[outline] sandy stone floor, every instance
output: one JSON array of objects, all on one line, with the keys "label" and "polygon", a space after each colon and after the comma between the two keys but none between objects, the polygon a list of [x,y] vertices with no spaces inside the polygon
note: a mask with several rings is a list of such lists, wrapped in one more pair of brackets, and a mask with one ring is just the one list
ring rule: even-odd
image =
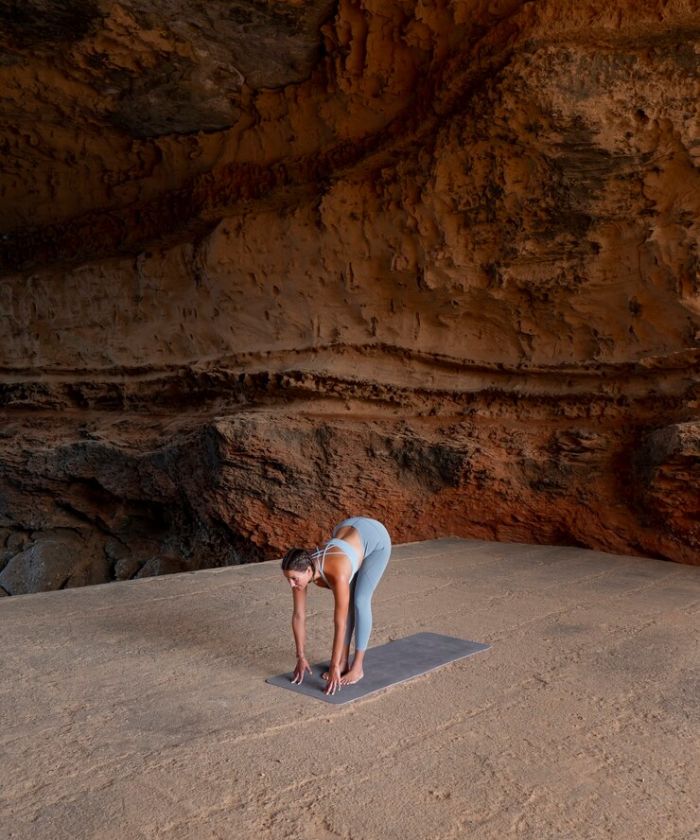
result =
[{"label": "sandy stone floor", "polygon": [[[2,640],[0,834],[8,838],[135,840],[142,838],[245,838],[455,840],[462,838],[697,840],[700,836],[700,719],[698,659],[700,568],[576,549],[446,539],[398,546],[374,598],[373,646],[425,629],[493,644],[489,651],[338,708],[267,684],[264,678],[292,668],[291,593],[274,562],[0,600]],[[330,655],[333,595],[315,587],[309,594],[307,653],[312,663]]]}]

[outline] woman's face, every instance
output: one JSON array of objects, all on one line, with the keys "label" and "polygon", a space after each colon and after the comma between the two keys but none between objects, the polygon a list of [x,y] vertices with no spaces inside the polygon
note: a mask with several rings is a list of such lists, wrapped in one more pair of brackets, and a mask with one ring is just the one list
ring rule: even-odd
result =
[{"label": "woman's face", "polygon": [[309,584],[313,574],[310,568],[303,572],[287,570],[283,572],[284,577],[288,580],[292,589],[305,589]]}]

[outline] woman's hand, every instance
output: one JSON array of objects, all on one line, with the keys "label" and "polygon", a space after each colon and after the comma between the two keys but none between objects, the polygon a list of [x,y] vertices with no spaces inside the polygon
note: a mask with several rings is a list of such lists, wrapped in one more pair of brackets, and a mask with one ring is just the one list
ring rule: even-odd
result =
[{"label": "woman's hand", "polygon": [[312,670],[306,658],[304,657],[298,657],[293,677],[291,681],[295,684],[301,684],[306,670],[311,675]]},{"label": "woman's hand", "polygon": [[335,690],[340,690],[341,686],[341,671],[340,666],[336,666],[330,665],[328,673],[328,685],[324,691],[324,694],[335,694]]}]

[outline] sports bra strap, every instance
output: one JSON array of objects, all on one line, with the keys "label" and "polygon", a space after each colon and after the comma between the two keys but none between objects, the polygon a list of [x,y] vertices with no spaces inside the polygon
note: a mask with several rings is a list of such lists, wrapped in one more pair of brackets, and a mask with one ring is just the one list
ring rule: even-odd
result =
[{"label": "sports bra strap", "polygon": [[355,563],[353,560],[343,548],[336,543],[344,543],[352,549],[355,547],[345,541],[334,538],[331,538],[325,545],[322,553],[318,546],[316,553],[321,555],[321,561],[319,567],[319,571],[325,583],[329,585],[323,569],[327,552],[330,547],[335,547],[340,549],[350,561],[352,572],[351,578],[352,576],[353,578],[357,570],[354,565],[360,561],[355,550]]},{"label": "sports bra strap", "polygon": [[329,546],[327,542],[323,550],[320,564],[319,569],[321,575],[325,583],[328,584],[328,582],[323,570],[325,561],[326,554]]}]

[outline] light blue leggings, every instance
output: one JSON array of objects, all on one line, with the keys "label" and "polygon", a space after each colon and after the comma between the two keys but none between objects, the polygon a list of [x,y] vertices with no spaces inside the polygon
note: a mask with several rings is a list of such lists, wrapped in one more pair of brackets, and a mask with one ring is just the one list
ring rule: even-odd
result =
[{"label": "light blue leggings", "polygon": [[372,611],[371,604],[372,596],[388,564],[392,547],[390,535],[384,525],[376,520],[364,517],[352,517],[338,524],[333,532],[333,537],[340,528],[350,525],[357,530],[363,543],[364,553],[364,560],[350,584],[350,599],[345,638],[345,645],[350,646],[353,631],[355,629],[355,650],[366,651],[372,628]]}]

